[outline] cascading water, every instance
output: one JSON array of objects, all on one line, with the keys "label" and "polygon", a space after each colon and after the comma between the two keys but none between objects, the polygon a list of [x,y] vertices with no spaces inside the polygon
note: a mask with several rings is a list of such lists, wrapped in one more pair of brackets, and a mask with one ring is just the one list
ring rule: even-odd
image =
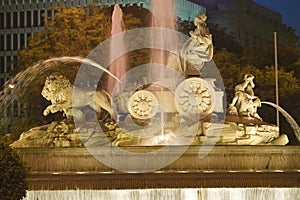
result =
[{"label": "cascading water", "polygon": [[[125,27],[123,19],[123,14],[122,10],[118,4],[115,4],[112,16],[111,42],[110,45],[110,57],[113,58],[121,51],[126,51],[126,46],[124,36],[125,38]],[[127,72],[128,68],[128,58],[125,54],[117,59],[111,64],[109,68],[110,72],[116,76],[116,77],[120,78]],[[107,91],[112,94],[116,83],[115,79],[109,76],[108,78],[107,85]],[[115,37],[113,36],[117,34],[122,34],[122,36],[120,37]]]},{"label": "cascading water", "polygon": [[300,129],[297,123],[290,114],[285,111],[284,109],[277,105],[273,103],[269,102],[260,102],[263,104],[269,105],[273,107],[279,111],[280,111],[280,112],[285,118],[290,125],[298,140],[300,143]]},{"label": "cascading water", "polygon": [[54,199],[67,200],[79,200],[83,199],[88,200],[95,200],[93,199],[102,200],[146,200],[144,199],[151,200],[163,199],[170,200],[168,199],[177,200],[226,200],[237,199],[241,200],[264,199],[274,199],[278,200],[293,199],[298,199],[300,192],[300,188],[203,188],[199,189],[151,189],[121,190],[56,190],[46,191],[42,190],[32,191],[28,191],[27,196],[24,200],[35,199],[45,199],[50,200]]}]

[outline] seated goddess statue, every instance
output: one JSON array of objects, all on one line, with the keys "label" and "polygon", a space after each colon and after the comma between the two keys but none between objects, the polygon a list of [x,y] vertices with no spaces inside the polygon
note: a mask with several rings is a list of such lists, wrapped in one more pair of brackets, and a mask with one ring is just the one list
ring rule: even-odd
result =
[{"label": "seated goddess statue", "polygon": [[196,69],[200,71],[204,64],[204,62],[209,62],[213,57],[213,49],[212,36],[209,32],[209,30],[206,25],[206,20],[207,18],[205,14],[201,13],[194,19],[194,23],[196,27],[197,28],[193,31],[189,32],[192,38],[190,41],[185,53],[186,57],[186,60]]}]

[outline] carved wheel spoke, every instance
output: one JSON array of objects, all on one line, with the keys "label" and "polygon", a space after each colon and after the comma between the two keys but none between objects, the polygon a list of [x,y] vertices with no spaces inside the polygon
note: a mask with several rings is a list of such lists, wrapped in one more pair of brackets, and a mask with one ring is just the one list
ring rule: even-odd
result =
[{"label": "carved wheel spoke", "polygon": [[175,92],[177,99],[176,103],[177,107],[178,110],[182,112],[183,115],[192,115],[201,114],[206,115],[211,113],[212,111],[212,105],[213,105],[210,85],[204,80],[200,78],[189,78],[182,82],[177,88]]},{"label": "carved wheel spoke", "polygon": [[144,90],[142,90],[135,92],[129,99],[128,104],[128,108],[130,115],[137,119],[149,119],[154,116],[157,112],[157,106],[156,106],[158,103],[156,96],[152,93],[148,91]]}]

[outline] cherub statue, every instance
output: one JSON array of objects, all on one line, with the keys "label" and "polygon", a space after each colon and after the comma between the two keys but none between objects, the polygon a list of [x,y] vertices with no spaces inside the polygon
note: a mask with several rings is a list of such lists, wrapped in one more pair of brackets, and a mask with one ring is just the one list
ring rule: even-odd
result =
[{"label": "cherub statue", "polygon": [[235,95],[231,103],[228,110],[229,114],[236,115],[253,118],[257,119],[262,120],[260,116],[258,115],[257,111],[257,107],[261,107],[261,102],[259,98],[256,95],[255,97],[253,89],[255,86],[253,80],[255,77],[251,74],[246,74],[244,77],[244,82],[240,84],[235,87]]}]

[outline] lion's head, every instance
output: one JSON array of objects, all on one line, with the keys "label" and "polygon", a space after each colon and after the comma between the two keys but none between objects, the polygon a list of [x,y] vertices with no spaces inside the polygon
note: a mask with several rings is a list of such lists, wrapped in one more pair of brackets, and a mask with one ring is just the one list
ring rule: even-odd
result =
[{"label": "lion's head", "polygon": [[49,101],[54,102],[59,102],[63,101],[67,99],[67,95],[66,93],[68,88],[72,87],[72,86],[68,79],[62,75],[58,73],[54,73],[47,77],[41,94],[45,98]]}]

